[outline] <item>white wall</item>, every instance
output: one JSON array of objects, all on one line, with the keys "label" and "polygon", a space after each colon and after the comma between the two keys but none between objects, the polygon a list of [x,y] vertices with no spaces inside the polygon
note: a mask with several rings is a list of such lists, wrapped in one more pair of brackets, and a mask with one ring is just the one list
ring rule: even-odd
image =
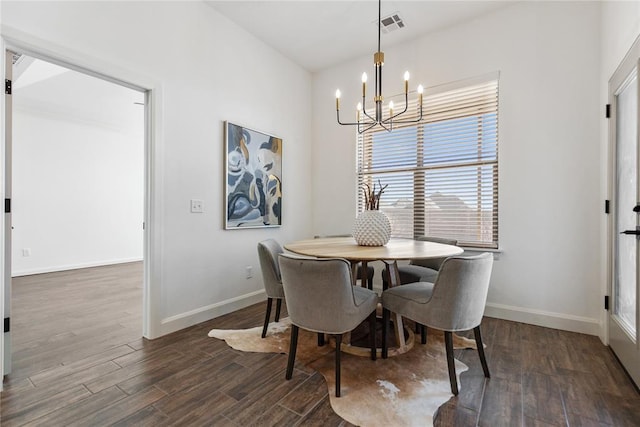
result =
[{"label": "white wall", "polygon": [[[509,7],[399,46],[381,46],[385,53],[384,92],[391,94],[402,92],[402,72],[409,68],[414,84],[421,82],[429,87],[500,70],[500,110],[499,139],[500,149],[499,226],[501,254],[495,264],[488,300],[487,315],[594,334],[599,330],[601,297],[600,282],[604,265],[599,251],[603,243],[600,232],[602,211],[599,174],[601,164],[599,138],[601,109],[599,93],[599,4],[590,2],[525,2]],[[354,129],[335,125],[334,92],[339,87],[343,93],[342,106],[355,105],[360,91],[359,78],[362,71],[372,72],[372,58],[367,56],[313,75],[313,154],[314,234],[328,234],[352,222],[355,214]]]},{"label": "white wall", "polygon": [[[120,131],[66,117],[47,116],[28,109],[14,109],[13,126],[13,180],[12,209],[13,231],[12,272],[14,276],[141,260],[143,236],[142,230],[143,214],[144,126],[143,107],[139,107],[137,133],[127,129]],[[25,256],[23,249],[28,249],[31,255]],[[18,90],[14,90],[14,98],[21,94]]]},{"label": "white wall", "polygon": [[[600,69],[601,73],[600,90],[601,99],[600,104],[602,110],[608,102],[608,82],[616,69],[620,64],[633,44],[640,35],[640,2],[634,1],[608,1],[601,4],[601,42],[600,46],[601,58]],[[608,121],[604,119],[602,111],[600,118],[602,124],[600,133],[601,137],[600,152],[601,159],[600,178],[600,192],[602,200],[612,199],[609,188],[610,166],[607,162],[609,157]],[[604,267],[601,277],[601,295],[609,294],[607,271]],[[603,217],[601,223],[601,238],[603,242],[607,242],[608,217]],[[608,246],[604,243],[601,248],[601,258],[606,261],[608,257]],[[600,335],[604,342],[608,342],[608,329],[603,328]],[[602,323],[606,326],[607,318],[607,312],[602,309],[601,314]]]},{"label": "white wall", "polygon": [[[2,32],[9,39],[42,48],[71,62],[153,89],[152,126],[155,144],[152,148],[151,195],[150,300],[151,320],[148,336],[155,337],[264,299],[256,248],[257,242],[270,237],[285,241],[309,236],[311,230],[310,165],[310,74],[288,60],[201,2],[6,2],[2,4]],[[230,120],[283,137],[283,226],[279,228],[231,231],[223,230],[224,171],[223,120]],[[193,198],[204,200],[204,214],[189,213],[189,200]],[[246,265],[252,265],[256,273],[252,279],[244,279]]]}]

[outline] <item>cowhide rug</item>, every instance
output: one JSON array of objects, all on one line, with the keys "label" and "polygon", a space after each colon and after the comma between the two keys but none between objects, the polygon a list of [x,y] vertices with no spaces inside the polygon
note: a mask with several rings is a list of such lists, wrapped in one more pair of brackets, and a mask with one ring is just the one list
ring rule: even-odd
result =
[{"label": "cowhide rug", "polygon": [[[334,346],[317,347],[317,334],[300,329],[295,363],[300,363],[320,372],[326,380],[332,408],[341,417],[351,423],[360,426],[432,426],[434,413],[444,403],[452,397],[447,368],[443,334],[429,329],[428,345],[417,344],[406,354],[373,361],[368,358],[342,354],[341,397],[335,398]],[[289,353],[290,323],[289,318],[270,324],[267,337],[261,340],[262,327],[242,330],[211,330],[208,336],[225,340],[228,345],[240,351]],[[459,375],[469,368],[456,359],[456,370],[460,387]],[[282,380],[286,382],[283,371]]]}]

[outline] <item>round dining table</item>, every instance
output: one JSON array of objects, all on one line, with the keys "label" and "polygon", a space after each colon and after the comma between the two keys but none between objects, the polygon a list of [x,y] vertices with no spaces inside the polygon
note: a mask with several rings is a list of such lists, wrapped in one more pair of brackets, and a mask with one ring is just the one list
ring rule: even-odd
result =
[{"label": "round dining table", "polygon": [[[409,239],[393,238],[383,246],[359,246],[353,237],[328,237],[296,241],[284,245],[285,249],[296,254],[322,258],[343,258],[348,260],[352,266],[354,285],[356,284],[356,271],[358,264],[362,263],[361,274],[361,285],[366,287],[367,262],[381,261],[386,265],[387,281],[389,287],[401,285],[397,262],[403,260],[442,258],[461,254],[463,249],[456,246],[432,242]],[[393,313],[394,329],[397,346],[389,349],[389,356],[405,353],[413,347],[415,340],[413,333],[407,329],[408,338],[405,339],[405,328],[403,327],[402,316]],[[344,351],[351,354],[367,356],[370,350],[365,348],[351,346],[349,340],[345,340]]]}]

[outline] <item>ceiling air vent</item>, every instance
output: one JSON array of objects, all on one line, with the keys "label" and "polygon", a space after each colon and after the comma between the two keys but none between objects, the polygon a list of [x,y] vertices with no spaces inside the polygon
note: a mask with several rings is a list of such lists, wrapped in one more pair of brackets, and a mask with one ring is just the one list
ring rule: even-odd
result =
[{"label": "ceiling air vent", "polygon": [[[399,12],[396,11],[386,16],[381,18],[381,32],[385,34],[396,30],[405,27],[403,20],[399,15]],[[377,24],[376,20],[373,24]]]}]

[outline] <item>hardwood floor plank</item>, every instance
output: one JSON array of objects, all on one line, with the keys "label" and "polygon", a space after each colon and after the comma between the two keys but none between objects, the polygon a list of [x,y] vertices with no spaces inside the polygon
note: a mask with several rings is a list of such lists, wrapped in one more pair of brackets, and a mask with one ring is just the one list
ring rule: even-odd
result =
[{"label": "hardwood floor plank", "polygon": [[85,384],[92,393],[96,393],[109,387],[126,381],[139,375],[145,375],[154,370],[178,361],[185,356],[177,351],[173,351],[163,354],[159,354],[151,358],[119,369],[102,376]]},{"label": "hardwood floor plank", "polygon": [[525,372],[523,376],[523,408],[524,416],[536,421],[543,422],[553,425],[556,424],[565,425],[566,423],[561,393],[557,383],[557,378],[550,376],[534,372]]},{"label": "hardwood floor plank", "polygon": [[494,344],[490,345],[487,356],[487,362],[491,373],[492,379],[499,379],[514,383],[519,383],[522,381],[523,361],[523,355],[517,340],[508,346],[500,344]]},{"label": "hardwood floor plank", "polygon": [[478,412],[456,404],[455,402],[449,401],[440,407],[434,420],[434,427],[449,427],[453,426],[460,427],[476,427]]},{"label": "hardwood floor plank", "polygon": [[152,350],[142,349],[142,350],[131,352],[113,359],[114,363],[123,368],[149,360],[152,361],[157,358],[169,355],[182,355],[182,352],[171,348],[160,348]]},{"label": "hardwood floor plank", "polygon": [[[265,356],[260,358],[261,364],[254,365],[252,370],[244,377],[234,379],[228,386],[224,387],[224,391],[230,396],[239,401],[243,399],[250,394],[257,391],[261,391],[265,389],[264,385],[270,382],[271,378],[276,375],[282,375],[284,379],[284,371],[286,364],[286,358],[282,355],[265,354],[255,353]],[[237,364],[242,356],[235,360]],[[251,368],[244,367],[248,370]]]},{"label": "hardwood floor plank", "polygon": [[8,427],[21,425],[55,411],[56,410],[83,399],[91,394],[83,386],[77,386],[40,400],[38,400],[29,405],[17,405],[12,408],[10,404],[7,409],[3,403],[3,410],[2,425]]},{"label": "hardwood floor plank", "polygon": [[567,425],[566,422],[560,421],[559,421],[555,423],[551,423],[543,421],[525,416],[524,419],[523,426],[526,427],[562,427]]},{"label": "hardwood floor plank", "polygon": [[208,385],[204,385],[200,387],[170,395],[160,400],[154,404],[154,407],[164,414],[168,416],[167,420],[159,425],[161,426],[188,425],[201,423],[222,416],[223,412],[237,403],[236,400],[219,391],[215,388]]},{"label": "hardwood floor plank", "polygon": [[157,426],[167,421],[168,417],[160,412],[152,406],[148,406],[113,424],[109,427],[119,427],[142,426]]},{"label": "hardwood floor plank", "polygon": [[278,403],[281,399],[299,386],[303,382],[308,379],[308,375],[294,369],[293,377],[289,380],[285,380],[285,369],[283,365],[281,370],[276,372],[276,375],[272,375],[269,380],[254,388],[252,392],[247,395],[237,403],[229,409],[224,411],[223,415],[238,424],[243,425],[252,425],[258,422],[264,413]]},{"label": "hardwood floor plank", "polygon": [[575,414],[583,418],[588,418],[598,422],[611,425],[613,421],[608,409],[605,401],[599,391],[599,387],[594,377],[589,373],[585,373],[573,371],[569,372],[565,372],[563,376],[564,381],[558,385],[561,390],[567,413]]},{"label": "hardwood floor plank", "polygon": [[30,378],[33,383],[38,386],[44,385],[56,381],[80,371],[84,370],[109,361],[113,361],[122,355],[130,353],[134,351],[132,348],[125,345],[122,345],[96,355],[85,358],[79,361],[57,366],[53,368],[46,370],[31,376]]},{"label": "hardwood floor plank", "polygon": [[271,426],[287,427],[294,425],[300,420],[301,416],[279,405],[276,405],[269,408],[264,412],[260,416],[257,424]]},{"label": "hardwood floor plank", "polygon": [[[228,372],[231,368],[229,367],[237,357],[237,353],[232,350],[228,349],[220,353],[214,358],[203,360],[168,377],[159,381],[155,386],[169,395],[191,388],[215,379],[221,380],[222,373]],[[235,364],[241,370],[242,366]]]},{"label": "hardwood floor plank", "polygon": [[316,427],[341,427],[354,426],[350,423],[349,423],[338,416],[332,409],[329,401],[329,397],[328,395],[320,401],[307,415],[303,417],[297,425],[301,426]]},{"label": "hardwood floor plank", "polygon": [[89,425],[109,425],[118,422],[163,398],[167,395],[153,386],[140,392],[122,399],[113,404],[95,412],[88,416],[69,423],[68,426],[74,426],[83,427]]},{"label": "hardwood floor plank", "polygon": [[210,358],[208,355],[204,357],[200,354],[184,356],[177,360],[173,361],[155,369],[145,369],[145,372],[142,374],[118,383],[118,387],[128,394],[134,394],[161,381],[162,381],[181,371]]},{"label": "hardwood floor plank", "polygon": [[299,415],[304,415],[314,408],[323,399],[328,396],[328,391],[326,382],[323,376],[319,373],[315,372],[308,379],[278,402],[279,405]]},{"label": "hardwood floor plank", "polygon": [[629,427],[633,426],[637,427],[640,423],[640,406],[636,398],[621,397],[618,395],[613,395],[605,392],[601,392],[601,395],[612,421],[612,425],[618,426]]},{"label": "hardwood floor plank", "polygon": [[31,422],[26,426],[59,426],[66,425],[71,422],[88,417],[100,410],[126,397],[126,393],[114,386],[97,393],[92,394],[81,400],[63,407]]},{"label": "hardwood floor plank", "polygon": [[61,389],[70,388],[77,384],[85,384],[121,369],[121,368],[111,361],[110,361],[97,365],[96,365],[86,369],[76,371],[64,377],[42,383],[43,384],[36,384],[36,388],[41,387],[49,387]]},{"label": "hardwood floor plank", "polygon": [[496,378],[492,378],[487,384],[479,419],[479,426],[497,427],[502,426],[509,427],[515,425],[521,425],[522,421],[522,384]]}]

